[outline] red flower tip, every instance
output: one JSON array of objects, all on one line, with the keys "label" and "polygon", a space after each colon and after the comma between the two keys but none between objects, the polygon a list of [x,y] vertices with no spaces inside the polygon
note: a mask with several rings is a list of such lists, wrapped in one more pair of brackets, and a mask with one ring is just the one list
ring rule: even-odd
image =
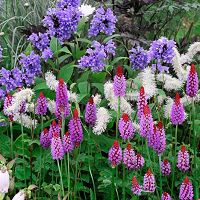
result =
[{"label": "red flower tip", "polygon": [[177,91],[175,98],[175,102],[178,106],[180,103],[180,96],[178,92]]},{"label": "red flower tip", "polygon": [[162,194],[166,197],[169,195],[167,194],[169,193],[165,192]]},{"label": "red flower tip", "polygon": [[186,147],[183,145],[181,148],[181,152],[185,152],[186,151]]},{"label": "red flower tip", "polygon": [[127,145],[127,149],[130,151],[132,149],[132,145],[130,143]]},{"label": "red flower tip", "polygon": [[65,136],[69,137],[67,136],[69,136],[69,132],[67,131],[65,134]]},{"label": "red flower tip", "polygon": [[79,142],[75,142],[75,146],[77,149],[80,145],[80,143]]},{"label": "red flower tip", "polygon": [[138,182],[136,176],[133,176],[132,181],[132,185],[134,186],[138,185]]},{"label": "red flower tip", "polygon": [[120,77],[123,75],[123,67],[122,66],[118,66],[117,68],[117,72],[116,75]]},{"label": "red flower tip", "polygon": [[95,104],[94,103],[93,97],[90,97],[89,99],[89,103],[91,104]]},{"label": "red flower tip", "polygon": [[164,159],[163,163],[164,161],[164,165],[167,165],[169,163],[167,159]]},{"label": "red flower tip", "polygon": [[44,96],[43,91],[42,93],[41,91],[39,96],[42,98],[44,98]]},{"label": "red flower tip", "polygon": [[76,120],[77,119],[79,115],[78,112],[78,110],[76,109],[74,109],[73,116]]},{"label": "red flower tip", "polygon": [[140,94],[141,96],[145,94],[145,91],[143,85],[140,89]]},{"label": "red flower tip", "polygon": [[44,134],[47,134],[48,133],[48,129],[46,128],[43,129]]},{"label": "red flower tip", "polygon": [[152,172],[150,168],[149,168],[147,172],[147,176],[151,176],[152,174]]},{"label": "red flower tip", "polygon": [[153,127],[154,129],[154,134],[156,131],[156,125],[154,123]]},{"label": "red flower tip", "polygon": [[19,92],[20,91],[22,90],[22,87],[19,87],[17,88]]},{"label": "red flower tip", "polygon": [[157,125],[158,129],[162,129],[163,127],[163,125],[161,121],[159,121]]},{"label": "red flower tip", "polygon": [[53,133],[53,138],[58,138],[59,136],[60,135],[56,132]]},{"label": "red flower tip", "polygon": [[141,154],[139,153],[138,152],[136,156],[138,157],[136,158],[141,158]]},{"label": "red flower tip", "polygon": [[9,93],[8,92],[6,96],[9,98],[13,96]]},{"label": "red flower tip", "polygon": [[122,118],[126,123],[129,119],[129,118],[128,114],[124,113],[122,114]]},{"label": "red flower tip", "polygon": [[184,183],[187,184],[191,183],[190,182],[190,181],[187,175],[185,179],[184,178]]},{"label": "red flower tip", "polygon": [[192,74],[196,73],[196,69],[194,64],[191,64],[190,73]]},{"label": "red flower tip", "polygon": [[52,121],[52,126],[56,126],[57,124],[55,120]]},{"label": "red flower tip", "polygon": [[150,109],[148,105],[145,105],[144,108],[143,112],[145,116],[146,115],[150,114]]},{"label": "red flower tip", "polygon": [[117,140],[115,140],[113,144],[114,147],[117,148],[119,147],[119,144]]},{"label": "red flower tip", "polygon": [[59,84],[63,85],[64,83],[64,79],[60,78],[59,80]]}]

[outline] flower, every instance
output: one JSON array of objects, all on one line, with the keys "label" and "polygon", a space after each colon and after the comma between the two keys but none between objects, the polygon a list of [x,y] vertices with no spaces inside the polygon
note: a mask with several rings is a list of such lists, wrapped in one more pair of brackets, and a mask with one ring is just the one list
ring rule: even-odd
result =
[{"label": "flower", "polygon": [[95,12],[95,7],[90,6],[92,5],[83,4],[78,8],[81,13],[82,16],[87,17],[92,14],[93,14],[94,10]]},{"label": "flower", "polygon": [[59,81],[58,85],[56,89],[56,115],[57,119],[61,119],[62,117],[62,113],[64,118],[66,118],[70,113],[68,98],[68,94],[67,87],[63,79],[59,79]]},{"label": "flower", "polygon": [[177,168],[178,166],[179,170],[184,171],[184,172],[189,170],[190,166],[189,159],[189,154],[185,146],[183,145],[181,148],[181,149],[178,153]]},{"label": "flower", "polygon": [[146,99],[144,87],[143,86],[140,88],[140,92],[138,96],[137,103],[137,110],[138,110],[137,114],[139,121],[141,118],[141,117],[143,114],[144,108],[146,104],[147,106],[147,99]]},{"label": "flower", "polygon": [[185,121],[185,114],[183,105],[180,101],[180,98],[179,93],[176,93],[175,99],[173,104],[172,107],[171,114],[170,116],[172,124],[176,125],[181,124]]},{"label": "flower", "polygon": [[1,167],[3,168],[0,168],[0,193],[8,193],[9,185],[10,185],[9,174],[6,168],[5,167]]},{"label": "flower", "polygon": [[136,170],[141,169],[144,165],[145,161],[141,154],[139,153],[137,153],[134,158],[134,170]]},{"label": "flower", "polygon": [[186,87],[186,94],[191,97],[193,97],[197,96],[198,92],[198,87],[199,83],[198,79],[198,75],[196,71],[195,66],[196,65],[192,64],[190,70],[187,80]]},{"label": "flower", "polygon": [[156,188],[154,175],[152,173],[151,169],[148,169],[148,170],[144,177],[143,184],[143,189],[147,192],[154,192]]},{"label": "flower", "polygon": [[170,175],[171,171],[171,166],[168,160],[166,159],[163,161],[161,161],[161,167],[160,165],[161,171],[161,173],[165,176],[166,176]]},{"label": "flower", "polygon": [[62,141],[59,135],[59,133],[55,132],[54,131],[53,136],[51,140],[51,154],[53,159],[56,160],[60,159],[60,160],[62,159],[64,155],[64,151]]},{"label": "flower", "polygon": [[58,124],[57,124],[55,120],[53,120],[50,126],[49,131],[49,136],[50,142],[53,136],[53,133],[56,132],[56,133],[60,133],[60,128]]},{"label": "flower", "polygon": [[149,61],[148,54],[148,52],[141,47],[139,46],[135,47],[137,48],[133,48],[128,52],[130,52],[129,57],[132,69],[135,70],[139,70],[137,69],[141,70],[145,69],[148,65]]},{"label": "flower", "polygon": [[135,175],[132,179],[132,186],[131,190],[133,193],[134,194],[139,196],[140,195],[141,195],[142,190],[142,186],[138,184],[138,182],[136,177]]},{"label": "flower", "polygon": [[92,126],[94,126],[95,123],[97,118],[96,113],[96,105],[94,104],[93,97],[90,97],[90,98],[86,106],[85,117],[85,119],[86,123]]},{"label": "flower", "polygon": [[128,115],[129,114],[123,113],[122,116],[119,121],[119,127],[118,125],[119,129],[120,135],[124,140],[131,139],[133,138],[135,132],[132,121],[130,119]]},{"label": "flower", "polygon": [[62,142],[63,140],[63,148],[65,153],[69,153],[70,152],[74,149],[74,145],[72,141],[71,136],[69,133],[70,132],[66,132],[64,136]]},{"label": "flower", "polygon": [[179,195],[179,199],[182,200],[187,200],[185,199],[189,200],[193,200],[193,195],[194,197],[193,190],[193,186],[188,177],[186,175],[186,177],[181,185]]},{"label": "flower", "polygon": [[71,120],[69,122],[69,134],[70,132],[72,142],[75,143],[75,146],[79,146],[80,142],[81,143],[83,139],[83,132],[80,118],[79,117],[78,110],[76,109],[74,109],[73,116]]},{"label": "flower", "polygon": [[124,75],[123,74],[123,68],[120,66],[117,67],[116,75],[114,77],[114,92],[115,96],[119,97],[120,96],[125,96],[126,88],[126,80]]},{"label": "flower", "polygon": [[164,192],[161,197],[161,200],[171,200],[171,199],[170,195],[166,192]]},{"label": "flower", "polygon": [[79,6],[80,2],[80,0],[59,0],[57,4],[57,7],[62,9],[66,9],[71,6],[71,7],[75,7],[75,8]]},{"label": "flower", "polygon": [[14,196],[12,200],[25,200],[26,196],[24,191],[22,190],[20,191]]},{"label": "flower", "polygon": [[41,115],[45,115],[47,112],[47,100],[43,93],[41,91],[40,94],[37,100],[36,113],[36,114]]},{"label": "flower", "polygon": [[115,15],[114,15],[112,10],[109,7],[107,10],[102,7],[101,7],[96,10],[96,11],[91,22],[89,30],[89,37],[96,36],[100,33],[103,33],[107,35],[112,35],[113,32],[115,32],[115,25],[117,21],[117,19]]},{"label": "flower", "polygon": [[57,82],[55,75],[51,72],[49,71],[45,73],[45,75],[46,85],[52,90],[56,91],[56,89],[58,86],[58,80]]},{"label": "flower", "polygon": [[50,48],[47,48],[43,50],[42,53],[41,59],[42,57],[46,63],[50,57],[51,59],[53,57],[53,53]]},{"label": "flower", "polygon": [[156,64],[153,64],[152,67],[155,72],[156,69],[161,72],[167,71],[168,73],[168,68],[167,64],[172,64],[172,60],[175,55],[174,51],[175,43],[173,40],[168,40],[167,38],[163,37],[161,37],[161,38],[157,40],[152,42],[150,46],[149,53],[150,59],[156,61]]},{"label": "flower", "polygon": [[109,160],[112,167],[114,168],[121,163],[122,159],[122,150],[120,146],[119,145],[119,144],[117,140],[115,140],[112,147],[110,149],[108,155]]},{"label": "flower", "polygon": [[4,106],[3,110],[5,115],[9,117],[12,122],[13,115],[13,112],[12,111],[8,111],[8,109],[12,104],[13,100],[13,96],[8,93],[5,98],[4,101]]},{"label": "flower", "polygon": [[129,169],[133,169],[134,167],[134,159],[135,153],[133,149],[132,148],[131,144],[128,144],[126,148],[124,149],[123,156],[123,162],[125,166]]},{"label": "flower", "polygon": [[51,143],[51,141],[49,137],[49,132],[47,128],[43,128],[45,129],[41,132],[40,137],[40,143],[43,148],[47,148],[50,147]]}]

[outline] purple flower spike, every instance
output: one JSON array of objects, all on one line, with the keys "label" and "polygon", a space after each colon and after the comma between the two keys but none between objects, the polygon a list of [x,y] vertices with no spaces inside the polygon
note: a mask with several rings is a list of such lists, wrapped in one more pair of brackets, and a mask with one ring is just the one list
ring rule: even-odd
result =
[{"label": "purple flower spike", "polygon": [[143,115],[144,108],[147,104],[147,99],[146,99],[144,87],[142,86],[140,89],[140,91],[137,102],[137,108],[138,110],[137,115],[139,120],[140,120],[142,115]]},{"label": "purple flower spike", "polygon": [[123,74],[123,69],[120,65],[119,67],[118,65],[116,75],[114,77],[114,92],[115,96],[119,97],[120,96],[125,96],[126,90],[126,80],[124,75]]},{"label": "purple flower spike", "polygon": [[156,188],[154,175],[152,174],[151,169],[148,169],[148,170],[144,177],[143,184],[143,189],[147,192],[154,192]]},{"label": "purple flower spike", "polygon": [[113,146],[110,148],[108,156],[109,156],[109,160],[111,164],[112,167],[114,168],[121,163],[122,159],[122,150],[119,145],[118,141],[114,141]]},{"label": "purple flower spike", "polygon": [[76,109],[74,109],[73,117],[69,122],[69,132],[71,136],[72,141],[75,145],[77,147],[79,146],[83,139],[83,132],[80,118],[79,117],[78,110]]},{"label": "purple flower spike", "polygon": [[7,109],[7,108],[12,105],[13,96],[8,93],[5,98],[4,101],[4,109],[3,107],[4,113],[7,117],[8,116],[10,121],[13,121],[13,113],[9,112],[8,114]]},{"label": "purple flower spike", "polygon": [[185,178],[183,183],[181,185],[179,195],[179,199],[182,200],[193,200],[193,195],[194,197],[193,190],[193,186],[188,177],[186,175],[186,178]]},{"label": "purple flower spike", "polygon": [[136,177],[135,175],[132,179],[132,186],[131,190],[133,193],[134,194],[140,196],[142,191],[142,186],[138,184],[138,182]]},{"label": "purple flower spike", "polygon": [[134,135],[135,131],[133,125],[133,124],[128,115],[129,114],[123,113],[122,116],[119,121],[119,128],[120,136],[124,139],[122,140],[132,139]]},{"label": "purple flower spike", "polygon": [[171,199],[170,195],[166,192],[164,192],[161,197],[161,200],[171,200]]},{"label": "purple flower spike", "polygon": [[53,136],[54,131],[55,132],[60,133],[60,128],[58,124],[57,124],[55,120],[53,120],[50,126],[49,131],[49,138],[51,142],[51,140]]},{"label": "purple flower spike", "polygon": [[141,169],[144,165],[145,161],[141,154],[137,153],[135,157],[134,158],[134,169],[136,170]]},{"label": "purple flower spike", "polygon": [[59,81],[56,91],[56,116],[58,120],[59,118],[59,121],[62,117],[62,113],[63,113],[65,118],[69,115],[70,111],[69,106],[67,90],[67,87],[63,79],[59,79]]},{"label": "purple flower spike", "polygon": [[36,114],[41,115],[45,115],[47,112],[47,100],[43,93],[41,91],[40,95],[37,100]]},{"label": "purple flower spike", "polygon": [[181,124],[185,121],[185,114],[183,104],[180,102],[180,98],[179,93],[176,93],[175,99],[173,105],[172,104],[171,116],[170,116],[172,124],[176,125]]},{"label": "purple flower spike", "polygon": [[196,71],[195,66],[196,65],[192,64],[190,70],[187,80],[186,87],[186,94],[191,97],[193,97],[197,96],[198,92],[198,87],[199,83],[198,79],[198,75]]},{"label": "purple flower spike", "polygon": [[133,169],[135,167],[134,162],[135,153],[133,149],[132,148],[131,144],[128,144],[126,148],[124,149],[123,156],[123,162],[125,166],[129,169]]},{"label": "purple flower spike", "polygon": [[189,155],[188,151],[187,151],[185,146],[182,146],[180,151],[178,153],[178,157],[177,166],[179,169],[180,170],[185,172],[189,170],[190,166],[189,159]]},{"label": "purple flower spike", "polygon": [[51,154],[53,159],[56,160],[61,159],[59,160],[63,159],[64,153],[64,151],[62,141],[58,133],[56,132],[54,132],[53,135],[51,142]]},{"label": "purple flower spike", "polygon": [[66,132],[66,133],[63,138],[63,148],[65,153],[69,153],[70,152],[74,149],[74,145],[71,139],[71,134],[70,136],[69,132]]},{"label": "purple flower spike", "polygon": [[49,132],[47,128],[46,128],[41,132],[40,139],[40,143],[43,148],[49,148],[51,144],[51,140],[49,138]]},{"label": "purple flower spike", "polygon": [[153,120],[152,116],[151,111],[148,105],[145,105],[143,112],[143,114],[140,121],[140,132],[141,136],[147,138],[147,139],[150,138],[151,135],[154,134],[153,121]]},{"label": "purple flower spike", "polygon": [[153,131],[151,135],[149,135],[148,140],[148,146],[153,148],[154,149],[155,149],[156,143],[158,141],[156,141],[158,137],[157,136],[157,128],[155,124],[153,126]]},{"label": "purple flower spike", "polygon": [[161,162],[161,167],[160,165],[161,169],[161,173],[165,176],[166,176],[170,175],[171,171],[171,166],[168,160],[165,159],[165,160]]},{"label": "purple flower spike", "polygon": [[94,104],[93,97],[90,97],[90,98],[86,106],[85,119],[86,123],[92,126],[94,126],[95,123],[97,118],[96,113],[96,105]]}]

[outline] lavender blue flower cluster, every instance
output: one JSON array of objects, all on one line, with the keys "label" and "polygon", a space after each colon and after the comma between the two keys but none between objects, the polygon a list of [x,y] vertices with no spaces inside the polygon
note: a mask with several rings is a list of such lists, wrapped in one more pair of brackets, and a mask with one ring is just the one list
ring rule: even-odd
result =
[{"label": "lavender blue flower cluster", "polygon": [[109,55],[115,55],[115,48],[116,50],[115,43],[111,40],[104,45],[96,41],[93,41],[91,48],[87,49],[86,54],[86,55],[81,58],[78,62],[79,66],[79,68],[83,69],[88,68],[92,68],[90,69],[94,72],[102,71],[105,66],[105,62],[109,57]]},{"label": "lavender blue flower cluster", "polygon": [[80,0],[61,0],[57,3],[57,7],[62,9],[66,9],[71,6],[75,8],[77,8],[80,4]]}]

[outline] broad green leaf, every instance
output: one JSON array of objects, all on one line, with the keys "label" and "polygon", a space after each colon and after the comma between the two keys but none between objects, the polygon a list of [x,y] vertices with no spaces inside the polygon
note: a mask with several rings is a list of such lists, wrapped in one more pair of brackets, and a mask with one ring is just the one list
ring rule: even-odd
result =
[{"label": "broad green leaf", "polygon": [[41,82],[43,83],[40,83],[34,87],[35,92],[36,91],[39,90],[43,90],[48,89],[48,85],[47,87],[46,82]]},{"label": "broad green leaf", "polygon": [[68,83],[68,82],[70,79],[73,73],[74,67],[73,63],[69,63],[71,64],[68,64],[62,67],[59,73],[58,78],[63,78],[66,83]]},{"label": "broad green leaf", "polygon": [[89,94],[90,90],[90,84],[87,83],[89,82],[80,82],[78,85],[79,92],[83,94]]}]

